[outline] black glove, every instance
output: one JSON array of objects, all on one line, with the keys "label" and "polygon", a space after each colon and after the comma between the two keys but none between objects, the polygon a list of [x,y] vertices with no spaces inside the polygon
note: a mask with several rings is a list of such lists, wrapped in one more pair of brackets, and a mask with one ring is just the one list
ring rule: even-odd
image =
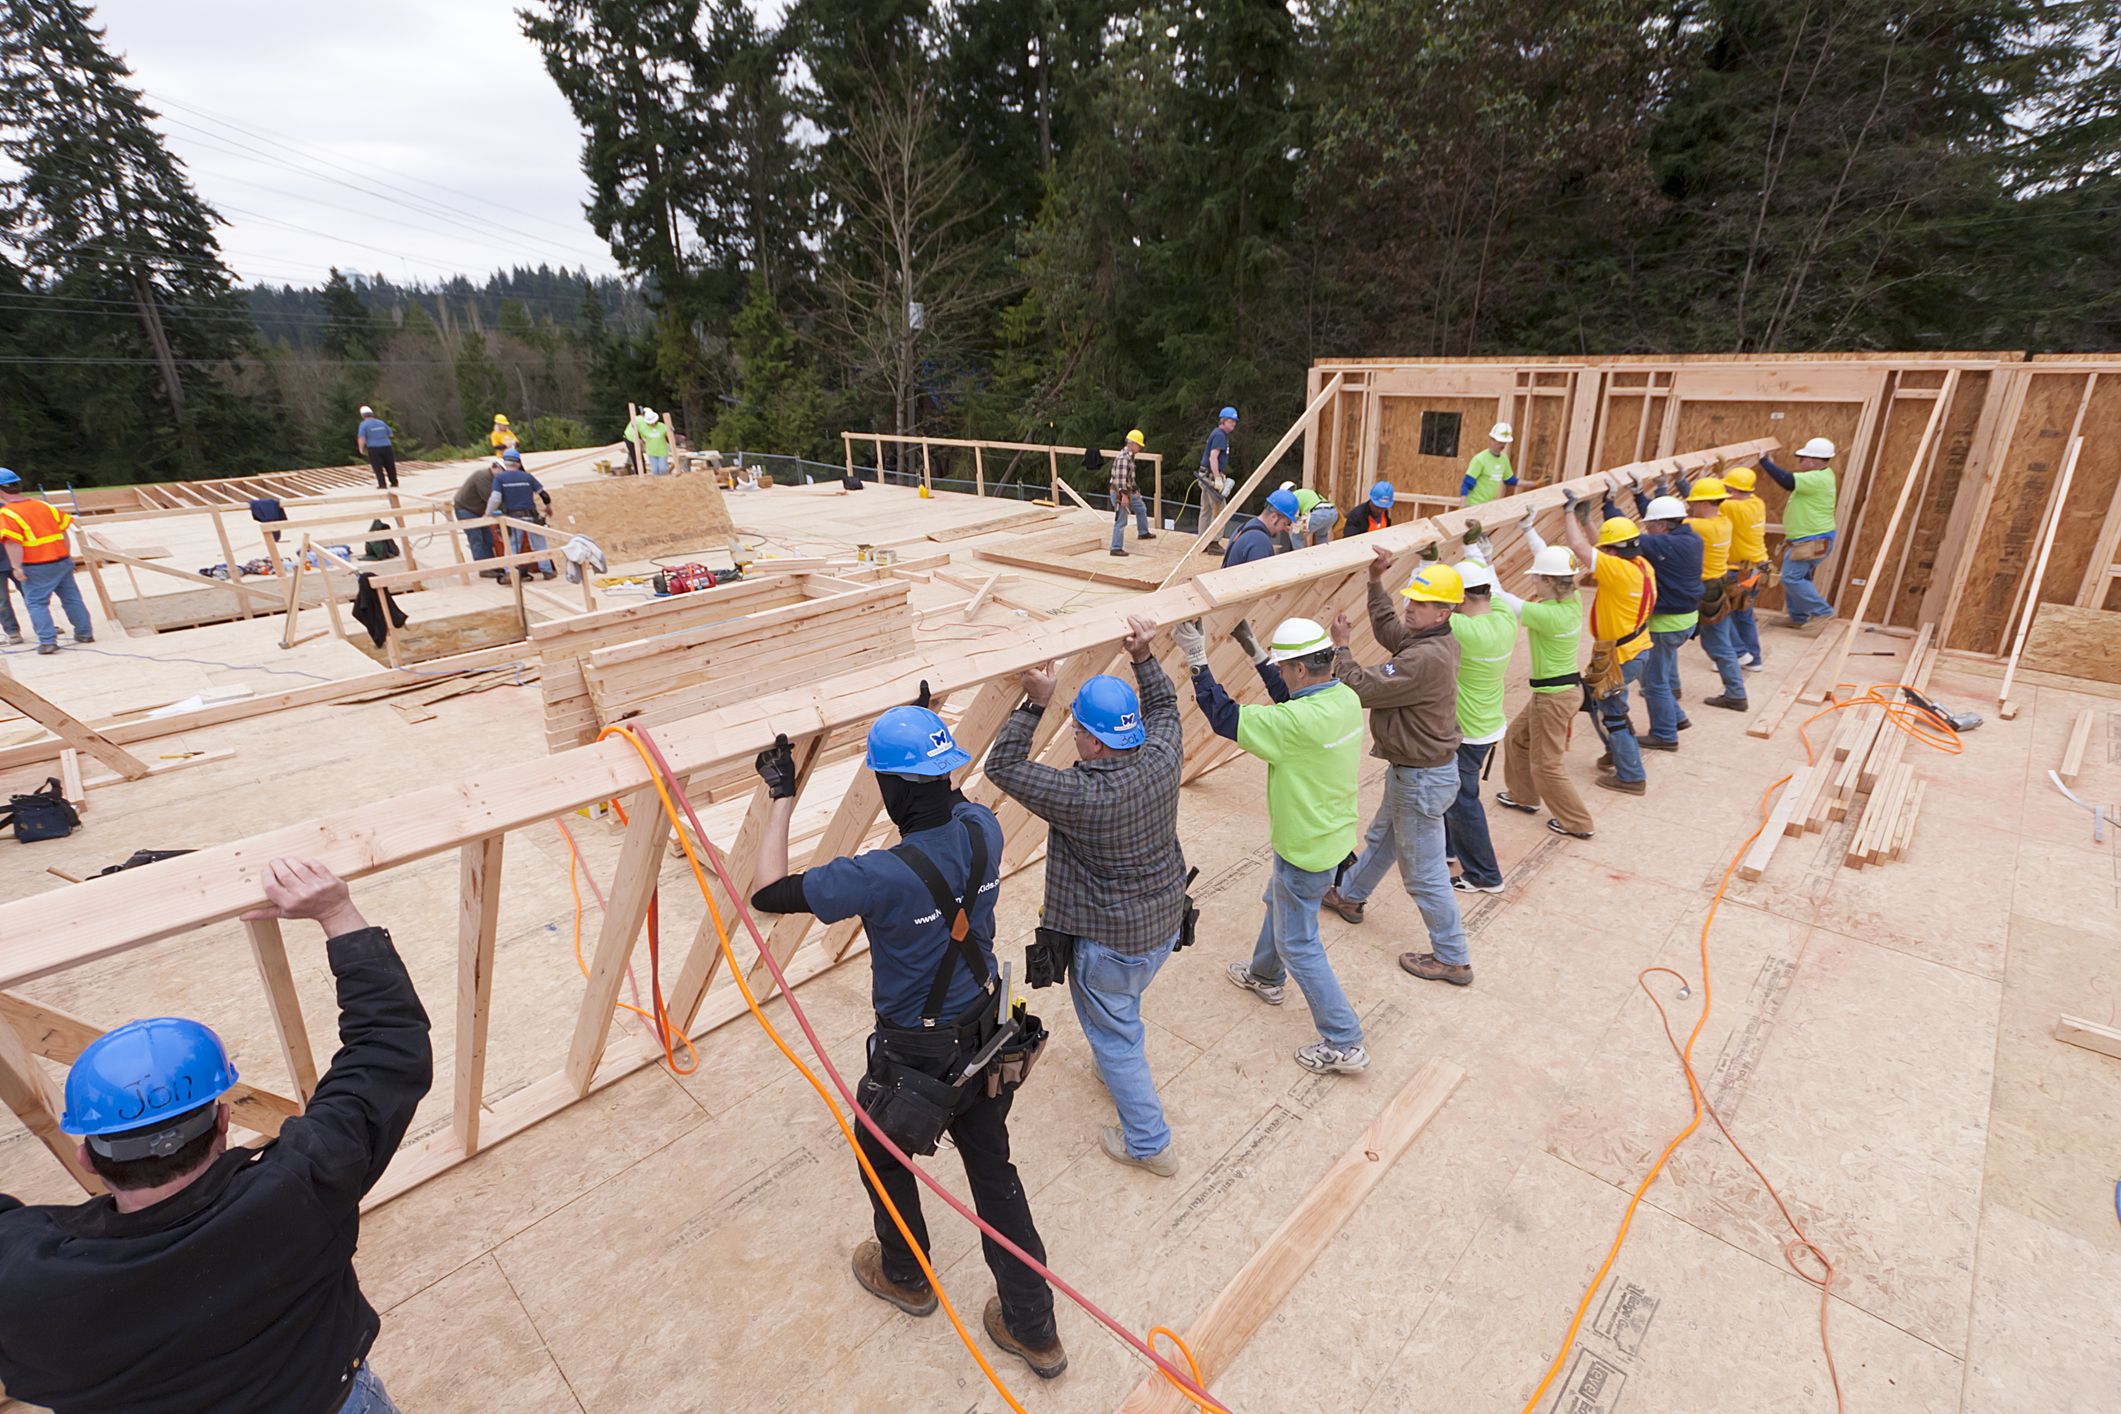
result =
[{"label": "black glove", "polygon": [[929,681],[924,679],[920,681],[917,697],[911,705],[924,709],[929,709],[931,700],[931,691]]},{"label": "black glove", "polygon": [[793,799],[797,792],[796,770],[789,738],[784,733],[777,736],[774,746],[758,754],[755,761],[756,772],[768,788],[770,799]]}]

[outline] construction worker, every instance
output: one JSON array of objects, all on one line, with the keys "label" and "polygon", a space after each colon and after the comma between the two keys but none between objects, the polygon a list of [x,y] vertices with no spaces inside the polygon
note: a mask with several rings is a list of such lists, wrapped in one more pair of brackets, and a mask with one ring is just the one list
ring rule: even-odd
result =
[{"label": "construction worker", "polygon": [[1524,628],[1530,652],[1530,700],[1509,727],[1504,744],[1505,789],[1496,795],[1498,805],[1532,815],[1545,806],[1553,811],[1546,825],[1555,833],[1579,839],[1591,839],[1595,824],[1568,774],[1564,760],[1573,720],[1582,702],[1582,678],[1578,665],[1584,616],[1573,557],[1565,546],[1549,546],[1540,539],[1528,514],[1522,529],[1533,553],[1530,571],[1533,596],[1519,600],[1498,586],[1493,594],[1516,611]]},{"label": "construction worker", "polygon": [[1732,596],[1737,593],[1737,577],[1731,570],[1732,523],[1722,515],[1721,507],[1729,495],[1722,479],[1706,475],[1693,481],[1686,493],[1688,524],[1704,545],[1702,575],[1703,589],[1697,635],[1720,676],[1723,691],[1704,700],[1705,705],[1740,711],[1746,710],[1749,704],[1730,616]]},{"label": "construction worker", "polygon": [[399,485],[390,426],[376,415],[372,407],[364,405],[359,410],[360,421],[357,426],[357,447],[367,458],[379,490],[395,488]]},{"label": "construction worker", "polygon": [[1270,558],[1276,553],[1277,542],[1295,521],[1299,513],[1299,504],[1295,492],[1285,489],[1278,489],[1267,496],[1265,506],[1257,517],[1248,518],[1230,538],[1221,563],[1225,568]]},{"label": "construction worker", "polygon": [[1519,623],[1516,597],[1501,593],[1479,522],[1470,523],[1463,541],[1467,558],[1456,565],[1465,597],[1447,622],[1459,646],[1456,709],[1461,739],[1456,755],[1459,783],[1458,794],[1444,818],[1447,860],[1458,865],[1450,884],[1460,892],[1501,893],[1503,885],[1481,797],[1481,781],[1491,752],[1506,736],[1505,675],[1515,647]]},{"label": "construction worker", "polygon": [[[91,623],[75,578],[67,534],[73,520],[71,514],[27,492],[18,474],[0,466],[0,546],[4,546],[7,570],[21,588],[27,613],[38,640],[38,654],[57,654],[57,628],[50,611],[50,600],[56,595],[65,613],[77,645],[95,641]],[[17,626],[7,625],[10,642],[20,642]]]},{"label": "construction worker", "polygon": [[[1678,751],[1678,732],[1691,726],[1680,701],[1679,653],[1682,646],[1695,635],[1703,591],[1702,567],[1705,547],[1688,523],[1686,503],[1670,493],[1646,497],[1637,491],[1641,531],[1640,554],[1656,576],[1656,600],[1648,625],[1648,646],[1640,657],[1639,676],[1648,713],[1648,734],[1637,739],[1641,750]],[[1608,515],[1618,514],[1609,501],[1605,509]]]},{"label": "construction worker", "polygon": [[647,474],[660,477],[669,473],[671,457],[671,437],[669,425],[654,408],[643,406],[635,418],[629,421],[622,434],[625,440],[636,447],[643,457]]},{"label": "construction worker", "polygon": [[1359,665],[1348,650],[1353,625],[1343,612],[1332,623],[1335,675],[1368,710],[1373,754],[1388,763],[1382,801],[1357,859],[1321,902],[1351,924],[1364,921],[1367,899],[1396,861],[1402,882],[1423,915],[1431,950],[1401,954],[1400,967],[1416,977],[1464,986],[1472,981],[1465,931],[1448,870],[1445,817],[1459,795],[1461,778],[1456,756],[1461,740],[1456,704],[1460,649],[1449,623],[1465,596],[1462,579],[1452,566],[1425,563],[1400,592],[1401,610],[1383,584],[1394,557],[1380,545],[1374,550],[1368,578],[1367,609],[1373,634],[1392,657],[1374,669]]},{"label": "construction worker", "polygon": [[1642,535],[1634,521],[1611,515],[1600,524],[1595,547],[1581,516],[1589,505],[1565,493],[1568,505],[1562,520],[1570,551],[1592,576],[1597,591],[1590,618],[1594,641],[1590,662],[1584,671],[1584,700],[1607,750],[1604,765],[1611,766],[1595,782],[1600,788],[1635,795],[1647,793],[1640,750],[1628,713],[1627,685],[1642,678],[1641,657],[1650,645],[1649,624],[1658,597],[1655,573],[1641,555]]},{"label": "construction worker", "polygon": [[1390,525],[1390,511],[1396,498],[1394,488],[1389,481],[1379,481],[1373,485],[1366,499],[1348,514],[1342,530],[1343,537],[1367,533],[1386,528]]},{"label": "construction worker", "polygon": [[[502,463],[497,459],[472,471],[461,484],[453,500],[453,514],[460,521],[486,518],[494,481]],[[502,540],[494,526],[476,526],[462,531],[474,560],[481,561],[498,557]],[[481,572],[484,577],[506,578],[505,569]]]},{"label": "construction worker", "polygon": [[24,644],[24,639],[13,602],[17,586],[11,564],[4,555],[0,555],[0,635],[9,646]]},{"label": "construction worker", "polygon": [[[539,480],[525,469],[518,451],[511,446],[502,452],[499,467],[493,477],[485,511],[486,516],[506,515],[513,519],[545,524],[552,510],[552,497]],[[532,531],[511,526],[507,538],[512,554],[525,554],[548,548],[547,537]],[[556,577],[555,564],[548,555],[537,563],[544,579],[550,580]],[[519,578],[525,576],[526,568],[519,567],[514,571]]]},{"label": "construction worker", "polygon": [[1354,692],[1334,679],[1334,650],[1326,629],[1311,620],[1291,617],[1275,628],[1269,644],[1248,647],[1272,703],[1238,705],[1216,681],[1209,668],[1204,633],[1198,621],[1179,625],[1172,631],[1191,668],[1195,700],[1214,731],[1267,763],[1267,809],[1273,858],[1263,901],[1267,907],[1250,962],[1228,964],[1227,978],[1272,1006],[1284,1004],[1286,979],[1294,977],[1321,1037],[1297,1050],[1296,1062],[1313,1073],[1360,1073],[1370,1065],[1359,1020],[1338,982],[1319,934],[1317,910],[1356,843],[1359,826],[1359,777],[1363,728],[1361,705]]},{"label": "construction worker", "polygon": [[199,1022],[174,1017],[129,1022],[89,1042],[67,1074],[61,1130],[82,1139],[75,1156],[111,1190],[77,1205],[31,1206],[0,1196],[0,1375],[10,1396],[54,1411],[189,1410],[387,1414],[396,1409],[367,1360],[380,1322],[360,1288],[354,1265],[361,1199],[383,1175],[433,1077],[428,1019],[388,932],[368,925],[339,879],[314,860],[272,860],[259,880],[268,904],[245,919],[309,919],[321,925],[340,1000],[339,1049],[303,1108],[261,1147],[229,1147],[230,1094],[239,1079],[218,1036]]},{"label": "construction worker", "polygon": [[1126,521],[1130,510],[1136,520],[1138,540],[1145,541],[1157,538],[1149,523],[1148,509],[1137,483],[1135,467],[1136,452],[1146,444],[1144,435],[1139,428],[1129,431],[1118,454],[1113,461],[1109,479],[1109,492],[1114,511],[1114,521],[1110,551],[1114,555],[1126,555],[1122,544]]},{"label": "construction worker", "polygon": [[510,425],[509,420],[505,414],[495,413],[488,439],[491,450],[496,454],[518,445],[518,440]]},{"label": "construction worker", "polygon": [[1753,468],[1740,466],[1727,470],[1722,478],[1728,494],[1720,510],[1732,526],[1731,569],[1738,576],[1730,614],[1734,644],[1744,671],[1758,671],[1764,664],[1753,604],[1768,571],[1764,532],[1766,505],[1755,493],[1756,474]]},{"label": "construction worker", "polygon": [[[954,1141],[979,1216],[1042,1264],[1046,1255],[1011,1153],[1007,1121],[1016,1085],[1002,1082],[1000,1058],[970,1075],[964,1071],[1004,1026],[993,943],[1003,836],[993,811],[960,795],[950,774],[970,762],[939,715],[923,706],[899,706],[882,713],[868,733],[865,756],[900,844],[789,873],[788,839],[797,786],[795,763],[785,737],[757,759],[771,802],[755,861],[754,909],[775,914],[808,913],[827,923],[859,917],[869,939],[875,1024],[868,1043],[869,1067],[858,1092],[864,1109],[907,1153],[932,1153],[944,1132]],[[1067,1368],[1047,1283],[1020,1260],[986,1239],[982,1248],[999,1293],[986,1304],[983,1323],[990,1339],[1049,1380]],[[871,1190],[874,1236],[855,1249],[852,1271],[863,1288],[910,1315],[924,1317],[938,1309],[937,1296],[879,1196]],[[932,1252],[914,1176],[862,1125],[857,1136],[886,1193],[925,1254]]]},{"label": "construction worker", "polygon": [[1296,497],[1298,510],[1290,528],[1281,538],[1283,549],[1305,548],[1330,542],[1333,527],[1340,519],[1338,510],[1332,503],[1310,488],[1297,489],[1292,483],[1285,483],[1281,489],[1289,491]]},{"label": "construction worker", "polygon": [[1785,470],[1763,453],[1758,464],[1790,495],[1783,509],[1784,552],[1781,563],[1781,578],[1789,623],[1793,627],[1830,620],[1834,615],[1832,604],[1821,595],[1812,581],[1833,549],[1836,533],[1835,509],[1837,486],[1831,462],[1836,454],[1835,444],[1825,437],[1813,437],[1796,453],[1794,470]]},{"label": "construction worker", "polygon": [[1508,447],[1515,439],[1510,423],[1498,421],[1490,428],[1488,445],[1471,458],[1461,484],[1460,493],[1467,507],[1485,504],[1507,494],[1519,484],[1508,455]]},{"label": "construction worker", "polygon": [[[1210,434],[1200,460],[1196,481],[1201,493],[1202,526],[1210,525],[1220,515],[1235,484],[1231,468],[1231,437],[1238,423],[1238,410],[1233,406],[1225,406],[1219,411],[1217,426]],[[1219,538],[1210,541],[1206,548],[1211,553],[1222,554],[1224,549],[1223,541]]]},{"label": "construction worker", "polygon": [[1067,973],[1074,1009],[1121,1124],[1102,1129],[1101,1146],[1108,1157],[1166,1178],[1178,1172],[1172,1137],[1147,1060],[1142,996],[1177,946],[1186,910],[1186,867],[1176,830],[1183,746],[1176,693],[1153,653],[1155,626],[1133,615],[1123,644],[1132,664],[1133,685],[1106,674],[1088,679],[1071,706],[1077,761],[1064,771],[1029,760],[1030,747],[1056,685],[1051,663],[1020,675],[1026,700],[1005,723],[985,761],[987,779],[1049,825],[1044,898],[1035,947],[1059,949],[1050,966]]}]

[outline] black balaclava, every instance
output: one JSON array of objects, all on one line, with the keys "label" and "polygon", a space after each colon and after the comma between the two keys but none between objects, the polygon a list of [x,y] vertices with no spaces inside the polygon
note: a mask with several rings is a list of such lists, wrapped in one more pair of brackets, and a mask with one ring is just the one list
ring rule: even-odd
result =
[{"label": "black balaclava", "polygon": [[965,799],[947,776],[913,777],[880,771],[877,777],[885,811],[902,836],[948,823],[953,808]]}]

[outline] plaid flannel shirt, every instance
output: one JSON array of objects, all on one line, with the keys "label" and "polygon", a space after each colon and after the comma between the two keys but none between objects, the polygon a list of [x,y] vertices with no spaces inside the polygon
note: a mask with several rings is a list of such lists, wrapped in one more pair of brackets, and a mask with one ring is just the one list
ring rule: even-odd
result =
[{"label": "plaid flannel shirt", "polygon": [[1113,461],[1110,476],[1109,490],[1115,504],[1121,496],[1136,493],[1137,485],[1135,469],[1135,449],[1131,442],[1125,443]]},{"label": "plaid flannel shirt", "polygon": [[994,741],[985,768],[989,779],[1050,826],[1042,924],[1129,955],[1145,955],[1174,937],[1183,915],[1186,866],[1175,828],[1184,745],[1175,690],[1154,656],[1134,665],[1146,738],[1142,746],[1124,756],[1057,769],[1028,760],[1029,745],[1043,712],[1027,704],[1017,709]]}]

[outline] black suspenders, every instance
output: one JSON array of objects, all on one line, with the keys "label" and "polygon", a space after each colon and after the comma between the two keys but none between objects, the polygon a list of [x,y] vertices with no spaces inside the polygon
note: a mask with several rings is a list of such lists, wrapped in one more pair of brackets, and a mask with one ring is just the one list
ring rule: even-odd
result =
[{"label": "black suspenders", "polygon": [[949,920],[949,935],[953,946],[945,950],[922,1011],[922,1027],[937,1026],[950,988],[956,963],[960,961],[989,991],[993,985],[986,957],[971,936],[970,911],[986,878],[989,860],[983,832],[972,821],[961,821],[970,839],[971,870],[961,903],[931,860],[911,843],[902,843],[890,850],[905,863],[928,890],[940,914]]}]

